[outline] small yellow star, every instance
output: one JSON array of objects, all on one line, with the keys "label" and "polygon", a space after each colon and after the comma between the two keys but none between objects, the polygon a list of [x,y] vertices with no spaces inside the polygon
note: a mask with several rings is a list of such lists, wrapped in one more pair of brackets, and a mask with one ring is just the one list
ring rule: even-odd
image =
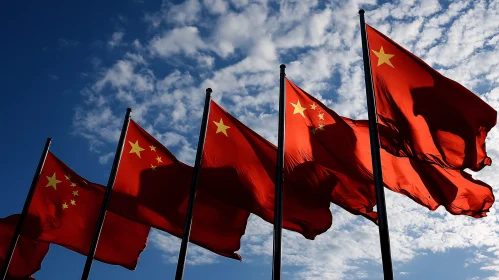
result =
[{"label": "small yellow star", "polygon": [[316,110],[317,106],[314,102],[311,106],[310,104],[312,110]]},{"label": "small yellow star", "polygon": [[312,128],[311,131],[314,135],[317,133],[317,128]]},{"label": "small yellow star", "polygon": [[75,206],[76,204],[75,200],[72,200],[70,201],[71,205]]},{"label": "small yellow star", "polygon": [[162,160],[160,156],[157,156],[156,159],[158,163],[162,163]]},{"label": "small yellow star", "polygon": [[68,207],[69,206],[65,203],[63,203],[62,206],[63,209],[67,209]]},{"label": "small yellow star", "polygon": [[145,151],[144,150],[143,148],[139,146],[138,140],[134,143],[133,144],[130,140],[129,143],[132,147],[132,148],[129,153],[134,153],[140,158],[141,158],[140,153],[141,151]]},{"label": "small yellow star", "polygon": [[52,177],[46,176],[46,177],[48,181],[48,185],[47,183],[46,187],[53,187],[56,191],[56,185],[62,181],[57,180],[56,178],[56,174],[55,171]]},{"label": "small yellow star", "polygon": [[151,164],[151,169],[154,171],[156,171],[156,166],[155,166]]},{"label": "small yellow star", "polygon": [[151,151],[156,151],[156,147],[154,145],[150,145],[152,146],[149,146]]},{"label": "small yellow star", "polygon": [[293,114],[298,114],[298,113],[302,115],[305,119],[304,112],[307,109],[303,107],[302,107],[299,100],[298,100],[296,104],[295,104],[291,102],[289,103],[294,107],[294,111]]},{"label": "small yellow star", "polygon": [[76,187],[76,184],[75,183],[71,183],[71,187]]},{"label": "small yellow star", "polygon": [[214,121],[213,121],[217,127],[216,133],[218,133],[222,132],[224,135],[228,137],[227,131],[230,127],[226,125],[223,122],[223,120],[222,117],[218,123]]},{"label": "small yellow star", "polygon": [[72,192],[73,196],[78,196],[78,191],[74,191]]},{"label": "small yellow star", "polygon": [[318,129],[322,131],[323,130],[325,129],[325,125],[321,123],[321,124],[318,125]]},{"label": "small yellow star", "polygon": [[374,50],[372,50],[377,57],[378,57],[378,61],[377,66],[379,66],[385,63],[393,68],[394,68],[390,60],[394,55],[392,54],[386,54],[384,51],[383,47],[381,45],[380,51],[378,52]]},{"label": "small yellow star", "polygon": [[324,113],[322,112],[321,111],[318,115],[318,117],[320,120],[324,120]]},{"label": "small yellow star", "polygon": [[72,179],[71,178],[71,176],[69,175],[65,175],[65,178],[68,180]]}]

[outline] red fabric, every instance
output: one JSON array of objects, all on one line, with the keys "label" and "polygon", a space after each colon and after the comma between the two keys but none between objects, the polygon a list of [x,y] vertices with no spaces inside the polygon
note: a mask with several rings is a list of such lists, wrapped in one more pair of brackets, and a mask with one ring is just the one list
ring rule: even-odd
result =
[{"label": "red fabric", "polygon": [[377,219],[377,214],[372,210],[376,203],[372,175],[361,165],[355,153],[356,143],[356,137],[350,126],[344,122],[341,117],[314,98],[286,79],[286,128],[285,155],[286,171],[293,170],[307,165],[314,166],[315,172],[322,175],[316,178],[324,185],[330,185],[329,200],[352,213],[363,216],[374,221]]},{"label": "red fabric", "polygon": [[[110,204],[109,210],[136,221],[165,231],[180,238],[183,234],[190,186],[192,178],[192,167],[186,165],[176,159],[173,154],[169,151],[135,122],[131,121],[129,127],[121,160]],[[240,256],[234,252],[240,249],[240,239],[244,234],[249,213],[240,209],[225,204],[218,201],[198,190],[196,195],[190,239],[191,242],[223,256],[229,257],[240,260]],[[140,147],[139,152],[133,152],[131,143]]]},{"label": "red fabric", "polygon": [[[488,131],[497,123],[497,112],[477,96],[458,83],[443,76],[412,54],[372,27],[367,26],[371,63],[379,123],[385,125],[389,130],[391,135],[388,141],[383,143],[383,147],[395,155],[415,157],[422,160],[438,164],[445,167],[462,168],[469,168],[476,171],[491,163],[491,159],[486,155],[485,140]],[[379,59],[376,53],[380,52],[382,47],[385,54],[392,55],[388,62]]]},{"label": "red fabric", "polygon": [[[285,161],[289,164],[314,161],[324,169],[329,170],[338,179],[333,190],[332,201],[353,213],[356,205],[362,206],[361,210],[372,208],[375,203],[368,123],[367,121],[355,121],[339,116],[289,81],[287,81],[287,104],[294,103],[299,99],[302,106],[307,108],[303,111],[305,118],[298,113],[294,114],[294,105],[289,105],[286,109],[287,117],[286,128],[288,132],[293,131],[296,137],[287,137],[286,148],[287,154],[294,148],[297,152]],[[435,210],[439,205],[443,205],[451,214],[484,217],[495,200],[490,186],[480,181],[474,179],[464,171],[443,167],[413,158],[395,156],[385,150],[381,149],[383,180],[386,187],[394,191],[405,195],[431,210]],[[382,143],[390,139],[391,133],[386,127],[381,126],[379,131]],[[318,105],[315,110],[311,109],[312,104]],[[323,121],[317,116],[322,113]]]},{"label": "red fabric", "polygon": [[[271,223],[274,221],[274,201],[277,153],[276,147],[229,114],[215,102],[211,102],[202,164],[203,168],[201,172],[202,183],[199,188],[205,190],[216,198],[238,207],[245,209]],[[331,189],[324,185],[317,185],[317,176],[321,176],[320,172],[315,172],[314,165],[302,167],[300,171],[286,173],[284,180],[283,205],[283,227],[301,233],[307,238],[314,239],[316,235],[323,233],[331,226],[332,216],[329,209],[330,203],[328,197]],[[219,128],[229,126],[224,130]],[[302,175],[307,172],[306,176]]]},{"label": "red fabric", "polygon": [[[86,255],[90,247],[105,190],[103,186],[92,183],[82,178],[51,153],[49,152],[45,163],[29,209],[29,213],[23,229],[22,234],[33,239],[57,244],[82,254]],[[107,211],[96,252],[95,259],[111,264],[120,265],[131,270],[135,269],[140,253],[145,249],[150,228]],[[50,184],[50,179],[54,184]]]},{"label": "red fabric", "polygon": [[[49,244],[47,243],[35,241],[22,236],[20,236],[10,263],[6,280],[34,279],[29,277],[40,269],[41,269],[41,264],[49,249]],[[8,248],[9,248],[14,232],[20,217],[20,215],[12,215],[2,219],[0,219],[0,267],[3,267]]]}]

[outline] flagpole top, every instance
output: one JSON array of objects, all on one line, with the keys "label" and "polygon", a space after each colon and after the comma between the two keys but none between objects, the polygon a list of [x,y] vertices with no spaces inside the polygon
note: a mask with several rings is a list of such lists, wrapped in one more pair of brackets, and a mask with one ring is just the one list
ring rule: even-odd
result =
[{"label": "flagpole top", "polygon": [[359,14],[364,14],[365,12],[365,10],[364,9],[360,9],[359,12]]},{"label": "flagpole top", "polygon": [[280,67],[282,69],[286,68],[286,65],[285,64],[281,64]]},{"label": "flagpole top", "polygon": [[131,108],[127,108],[127,112],[131,112],[133,110]]},{"label": "flagpole top", "polygon": [[212,89],[211,88],[207,88],[206,90],[207,94],[208,92],[211,93],[212,93]]}]

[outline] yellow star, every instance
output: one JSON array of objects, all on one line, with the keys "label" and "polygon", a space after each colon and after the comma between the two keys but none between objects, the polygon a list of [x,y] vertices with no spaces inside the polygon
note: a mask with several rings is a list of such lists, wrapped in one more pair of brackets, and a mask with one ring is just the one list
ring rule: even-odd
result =
[{"label": "yellow star", "polygon": [[228,137],[227,130],[228,129],[231,127],[227,126],[223,123],[223,120],[222,117],[218,123],[214,121],[215,125],[216,123],[217,129],[216,133],[220,133],[221,132],[226,136]]},{"label": "yellow star", "polygon": [[156,151],[156,147],[152,145],[150,146],[149,146],[151,151]]},{"label": "yellow star", "polygon": [[56,173],[54,173],[52,177],[46,176],[46,177],[48,180],[48,185],[47,183],[46,187],[53,187],[56,191],[56,185],[62,181],[57,180],[56,177]]},{"label": "yellow star", "polygon": [[384,51],[383,47],[382,46],[379,52],[372,50],[374,53],[378,58],[378,62],[377,66],[379,66],[385,63],[394,68],[390,60],[394,55],[392,54],[386,54]]},{"label": "yellow star", "polygon": [[71,187],[76,187],[76,184],[75,183],[71,183]]},{"label": "yellow star", "polygon": [[318,115],[318,117],[320,120],[324,120],[324,113],[322,112],[321,111]]},{"label": "yellow star", "polygon": [[299,100],[298,100],[296,104],[294,104],[291,102],[290,102],[293,107],[294,107],[294,111],[293,114],[298,114],[298,113],[302,115],[305,119],[304,112],[307,109],[303,107],[302,107]]},{"label": "yellow star", "polygon": [[312,110],[316,110],[317,106],[314,102],[311,106],[310,104]]},{"label": "yellow star", "polygon": [[145,151],[144,150],[143,148],[139,146],[138,141],[138,140],[134,143],[133,144],[130,140],[129,143],[132,147],[132,148],[129,153],[134,153],[140,158],[141,158],[140,153],[141,151]]},{"label": "yellow star", "polygon": [[159,155],[156,159],[158,163],[162,163],[162,160],[160,156]]},{"label": "yellow star", "polygon": [[318,125],[318,129],[320,130],[324,130],[325,129],[325,125],[321,123],[321,124]]},{"label": "yellow star", "polygon": [[314,135],[315,134],[317,133],[317,129],[316,128],[312,128],[311,131]]},{"label": "yellow star", "polygon": [[78,196],[78,191],[74,191],[72,192],[73,196]]},{"label": "yellow star", "polygon": [[75,200],[72,200],[70,201],[71,205],[75,206],[76,204]]},{"label": "yellow star", "polygon": [[155,166],[151,164],[151,169],[154,171],[156,171],[156,166]]},{"label": "yellow star", "polygon": [[69,206],[65,203],[63,203],[62,206],[63,209],[67,209],[68,207]]},{"label": "yellow star", "polygon": [[65,175],[65,178],[68,180],[72,179],[71,178],[71,176],[69,175]]}]

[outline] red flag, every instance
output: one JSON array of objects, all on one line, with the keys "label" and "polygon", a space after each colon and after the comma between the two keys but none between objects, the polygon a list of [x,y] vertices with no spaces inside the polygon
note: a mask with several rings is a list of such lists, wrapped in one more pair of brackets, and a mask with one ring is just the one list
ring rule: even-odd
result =
[{"label": "red flag", "polygon": [[[30,279],[31,275],[40,270],[42,262],[49,249],[49,244],[44,242],[38,242],[22,236],[20,235],[13,255],[10,263],[8,273],[6,279],[11,280]],[[20,215],[12,215],[2,219],[0,219],[0,267],[3,267],[8,248],[9,248],[14,232],[20,217]]]},{"label": "red flag", "polygon": [[[202,166],[200,188],[216,198],[249,211],[272,223],[274,219],[274,201],[277,151],[276,147],[229,114],[215,102],[211,102]],[[303,234],[306,238],[314,239],[316,235],[323,233],[331,226],[332,218],[329,208],[330,204],[328,196],[331,190],[327,185],[317,184],[317,177],[310,176],[304,177],[296,173],[286,172],[284,179],[283,204],[283,227]],[[314,166],[304,166],[302,171],[314,172]],[[323,176],[319,171],[314,176]]]},{"label": "red flag", "polygon": [[[28,212],[28,217],[23,227],[22,234],[33,239],[60,245],[84,255],[88,253],[97,222],[105,190],[103,186],[92,183],[82,178],[51,153],[49,151]],[[150,227],[126,219],[108,211],[104,223],[96,252],[95,259],[111,264],[120,265],[131,270],[135,269],[140,254],[145,248]]]},{"label": "red flag", "polygon": [[497,123],[497,112],[477,96],[458,83],[443,76],[420,59],[391,40],[373,28],[367,25],[367,32],[379,123],[387,127],[391,135],[387,142],[383,142],[383,148],[398,156],[409,156],[441,165],[445,167],[460,168],[469,168],[476,171],[491,163],[491,159],[486,155],[485,140],[488,131]]},{"label": "red flag", "polygon": [[376,203],[374,185],[371,173],[367,172],[363,166],[359,164],[355,151],[356,145],[356,137],[350,126],[344,122],[341,117],[314,98],[286,79],[286,129],[285,152],[285,166],[287,170],[299,169],[303,166],[314,166],[315,170],[323,176],[317,178],[324,184],[329,184],[331,189],[330,194],[330,200],[353,214],[362,215],[374,221],[377,219],[377,214],[372,210]]},{"label": "red flag", "polygon": [[[286,137],[286,149],[289,154],[292,147],[297,151],[292,160],[286,162],[302,162],[313,161],[332,172],[339,179],[333,190],[332,201],[353,213],[351,209],[358,205],[367,210],[375,205],[372,164],[370,149],[368,121],[354,121],[337,115],[314,98],[288,80],[286,90],[288,101],[286,129],[290,133],[294,131],[294,137]],[[443,205],[450,213],[481,217],[485,216],[494,201],[494,197],[490,186],[480,181],[472,179],[470,175],[460,170],[446,168],[413,158],[395,156],[381,148],[381,155],[384,185],[393,191],[406,195],[418,203],[425,206],[431,210],[435,210],[439,205]],[[387,141],[390,135],[382,126],[380,130],[381,142]]]},{"label": "red flag", "polygon": [[[177,160],[174,155],[132,120],[130,123],[125,142],[125,146],[118,171],[109,209],[118,214],[136,221],[165,231],[180,238],[183,234],[190,186],[192,178],[192,168]],[[240,247],[240,239],[244,234],[249,213],[240,209],[225,204],[218,201],[198,190],[195,201],[190,239],[191,242],[221,255],[241,260],[240,256],[235,253]]]}]

